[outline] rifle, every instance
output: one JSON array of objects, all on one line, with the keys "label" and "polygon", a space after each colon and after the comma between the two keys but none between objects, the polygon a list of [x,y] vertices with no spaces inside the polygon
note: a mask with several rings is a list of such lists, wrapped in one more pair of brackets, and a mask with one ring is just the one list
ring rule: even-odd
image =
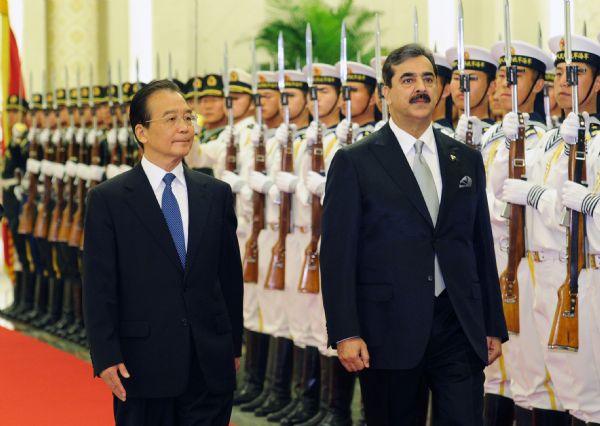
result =
[{"label": "rifle", "polygon": [[[520,263],[525,254],[525,234],[524,230],[525,212],[525,206],[510,203],[509,232],[508,262],[506,268],[500,276],[500,282],[504,314],[508,331],[512,333],[518,334],[520,330],[519,309],[519,286],[517,272]],[[517,139],[510,144],[509,157],[509,178],[520,179],[526,179],[525,160],[525,127],[523,116],[519,114],[519,125]],[[505,0],[505,20],[506,44],[505,53],[507,82],[512,88],[512,111],[518,113],[517,98],[517,67],[512,64],[512,58],[510,40],[510,17],[508,0]]]},{"label": "rifle", "polygon": [[[567,274],[564,282],[558,290],[558,301],[549,338],[548,347],[552,349],[563,349],[571,351],[577,351],[579,346],[578,315],[578,280],[580,272],[585,266],[585,217],[583,213],[573,210],[569,210],[570,220],[567,229],[567,250],[568,255]],[[565,36],[566,42],[565,55],[567,83],[572,87],[572,111],[579,116],[580,123],[577,144],[571,148],[569,155],[569,180],[586,185],[586,162],[585,121],[579,113],[578,86],[578,65],[572,65],[572,59],[570,21],[570,0],[565,0],[565,19],[566,27]]]},{"label": "rifle", "polygon": [[[281,192],[279,225],[278,234],[278,239],[272,250],[272,255],[269,266],[265,283],[265,288],[272,290],[285,290],[285,263],[286,251],[285,242],[287,235],[290,231],[291,219],[291,199],[292,194]],[[281,148],[282,152],[281,159],[281,170],[285,172],[293,172],[293,145],[292,134],[289,124],[289,116],[288,95],[285,91],[283,34],[280,31],[278,41],[278,57],[279,75],[278,84],[281,94],[281,100],[284,111],[284,121],[288,128],[288,136],[286,146]]]},{"label": "rifle", "polygon": [[[62,243],[68,243],[70,238],[70,232],[73,224],[74,214],[75,180],[75,176],[67,175],[66,188],[67,194],[65,207],[62,212],[62,216],[58,236],[58,241]],[[70,162],[75,164],[83,153],[83,143],[80,145],[76,140],[74,133],[70,140],[66,141],[68,145],[67,163]],[[85,128],[85,122],[83,118],[83,108],[81,98],[80,75],[80,71],[78,68],[77,73],[77,107],[80,117],[79,127]],[[70,119],[73,120],[73,106],[69,104]]]},{"label": "rifle", "polygon": [[[42,199],[38,204],[37,209],[37,214],[33,234],[35,238],[47,239],[51,214],[52,188],[53,174],[46,170],[45,173],[42,166],[42,171],[44,175],[43,184],[44,191]],[[43,160],[42,164],[52,162],[55,158],[55,148],[53,144],[60,145],[60,133],[54,133],[53,133],[43,147]],[[54,74],[52,77],[52,91],[53,101],[50,107],[57,118],[57,127],[56,131],[60,132],[60,121],[58,117],[57,92],[56,88]],[[47,123],[46,127],[49,128],[49,122],[48,117],[49,113],[48,111],[46,117]],[[55,134],[59,136],[55,142]]]},{"label": "rifle", "polygon": [[232,172],[235,172],[237,168],[237,148],[235,143],[234,130],[234,119],[232,106],[233,100],[230,93],[230,79],[228,67],[228,48],[226,43],[225,45],[223,78],[225,99],[228,116],[228,126],[231,131],[230,138],[227,142],[226,151],[225,170]]},{"label": "rifle", "polygon": [[[258,237],[260,232],[265,226],[265,195],[254,190],[253,195],[253,205],[252,228],[251,233],[245,245],[245,253],[243,261],[243,272],[244,282],[251,283],[258,283]],[[253,41],[252,50],[253,86],[254,100],[256,108],[257,122],[261,133],[257,144],[254,150],[254,170],[264,174],[266,171],[266,151],[264,141],[261,101],[258,91],[256,56],[255,45]]]},{"label": "rifle", "polygon": [[467,129],[465,139],[466,144],[472,147],[476,147],[473,143],[473,137],[472,124],[470,120],[470,74],[465,73],[465,57],[464,34],[464,19],[462,1],[459,1],[458,26],[458,69],[460,73],[460,90],[464,95],[464,112],[467,119]]},{"label": "rifle", "polygon": [[340,58],[340,76],[342,87],[342,92],[343,98],[346,103],[346,119],[348,123],[348,131],[346,141],[347,144],[351,144],[353,140],[352,120],[351,97],[351,87],[347,85],[348,68],[347,63],[347,47],[346,28],[345,21],[343,21],[341,29]]},{"label": "rifle", "polygon": [[377,88],[379,97],[381,101],[382,107],[382,120],[387,123],[388,117],[388,109],[383,90],[384,85],[382,75],[381,52],[381,34],[380,27],[379,14],[376,14],[376,27],[375,34],[376,38],[375,45],[375,66],[377,82]]},{"label": "rifle", "polygon": [[[305,250],[298,291],[302,293],[310,293],[317,294],[320,289],[320,260],[318,246],[321,230],[321,207],[320,197],[313,195],[311,202],[311,239]],[[308,147],[308,151],[311,156],[311,170],[324,175],[323,149],[322,142],[322,134],[320,130],[318,108],[318,100],[316,87],[313,85],[312,50],[312,32],[309,24],[307,24],[306,35],[306,48],[307,82],[310,90],[310,94],[313,104],[318,131],[316,142]]]},{"label": "rifle", "polygon": [[[31,234],[34,229],[34,225],[36,209],[36,201],[38,193],[37,189],[39,174],[40,162],[39,133],[35,132],[30,144],[28,156],[28,163],[31,165],[28,167],[29,179],[28,194],[26,202],[23,205],[21,213],[19,217],[18,233],[25,235]],[[46,75],[44,71],[43,76],[42,107],[45,115],[46,129],[49,125],[48,116],[48,109],[46,95]],[[35,116],[33,121],[36,122]],[[34,123],[34,129],[36,127]]]}]

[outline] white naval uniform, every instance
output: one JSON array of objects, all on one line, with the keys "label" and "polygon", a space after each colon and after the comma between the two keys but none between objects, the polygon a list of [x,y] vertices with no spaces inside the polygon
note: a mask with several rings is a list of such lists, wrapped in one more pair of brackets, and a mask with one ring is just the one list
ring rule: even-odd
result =
[{"label": "white naval uniform", "polygon": [[[519,335],[511,334],[509,340],[505,345],[507,350],[504,356],[507,370],[510,371],[511,389],[515,403],[523,408],[530,409],[534,408],[558,410],[564,410],[556,395],[553,383],[546,369],[543,349],[540,345],[540,338],[534,315],[535,292],[534,287],[539,274],[529,256],[522,258],[518,267],[520,331]],[[541,140],[545,133],[544,124],[528,121],[525,134],[526,140],[525,148],[526,172],[529,180],[535,180],[536,166],[544,152]],[[503,140],[497,147],[495,161],[490,164],[489,179],[494,198],[501,199],[503,183],[508,176],[508,157],[509,151]],[[533,234],[531,208],[526,208],[526,243],[533,240]],[[508,247],[508,222],[506,222],[505,230],[499,241],[501,252]],[[484,145],[495,133],[502,132],[502,126],[498,123],[490,129],[484,138]],[[505,268],[506,263],[498,266],[500,274]],[[493,216],[497,213],[495,204]]]}]

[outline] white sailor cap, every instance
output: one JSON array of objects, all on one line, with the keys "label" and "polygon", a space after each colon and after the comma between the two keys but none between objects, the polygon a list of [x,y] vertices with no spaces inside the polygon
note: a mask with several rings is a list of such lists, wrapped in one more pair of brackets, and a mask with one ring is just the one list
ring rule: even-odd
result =
[{"label": "white sailor cap", "polygon": [[[593,66],[598,67],[600,66],[600,44],[594,40],[589,38],[577,35],[571,35],[571,44],[572,58],[573,62],[577,62],[586,63]],[[565,62],[565,58],[564,54],[565,48],[565,41],[563,36],[559,35],[551,38],[548,43],[550,49],[556,56],[554,64]]]},{"label": "white sailor cap", "polygon": [[[370,64],[371,68],[376,69],[376,59],[377,58],[373,57],[370,62]],[[381,65],[383,68],[383,65],[387,57],[388,56],[381,56]]]},{"label": "white sailor cap", "polygon": [[299,89],[306,91],[308,90],[307,80],[306,76],[303,72],[293,69],[284,70],[284,74],[285,88]]},{"label": "white sailor cap", "polygon": [[437,71],[437,74],[448,79],[451,78],[452,70],[450,64],[447,60],[445,56],[436,52],[432,52],[434,58]]},{"label": "white sailor cap", "polygon": [[[553,67],[553,62],[551,57],[541,49],[529,43],[518,41],[512,41],[512,65],[530,68],[535,70],[545,75],[546,70]],[[498,60],[499,67],[505,66],[505,42],[497,42],[492,46],[491,51],[492,57]]]},{"label": "white sailor cap", "polygon": [[[465,69],[480,71],[484,72],[489,75],[495,76],[498,63],[492,56],[488,50],[478,46],[470,45],[466,45],[464,51]],[[451,65],[453,71],[458,69],[458,47],[451,47],[446,52],[446,59]]]},{"label": "white sailor cap", "polygon": [[252,94],[252,78],[250,74],[244,70],[239,68],[234,68],[229,71],[230,85],[230,91],[233,93],[241,93]]},{"label": "white sailor cap", "polygon": [[[336,67],[328,64],[320,63],[314,63],[313,66],[313,84],[327,84],[337,86],[341,85],[339,74]],[[307,72],[307,66],[303,67],[302,71],[306,76]]]},{"label": "white sailor cap", "polygon": [[258,90],[279,90],[278,86],[277,77],[277,73],[272,71],[257,71],[257,78],[258,82],[257,87]]},{"label": "white sailor cap", "polygon": [[[358,62],[348,61],[347,64],[347,82],[356,82],[374,85],[376,84],[376,76],[375,69],[367,65]],[[337,71],[340,76],[341,74],[341,64],[339,61],[335,66]]]}]

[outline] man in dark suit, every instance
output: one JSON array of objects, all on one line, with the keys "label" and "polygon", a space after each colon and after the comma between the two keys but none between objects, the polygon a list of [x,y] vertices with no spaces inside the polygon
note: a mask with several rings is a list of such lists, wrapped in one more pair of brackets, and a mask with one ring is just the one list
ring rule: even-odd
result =
[{"label": "man in dark suit", "polygon": [[182,160],[193,144],[195,116],[177,87],[170,81],[160,80],[149,83],[136,94],[131,102],[130,119],[136,138],[143,148],[143,159],[132,170],[106,181],[89,191],[85,227],[84,268],[84,310],[94,374],[101,377],[114,393],[114,412],[117,425],[227,425],[230,417],[236,371],[241,353],[243,283],[232,194],[228,185],[183,166]]},{"label": "man in dark suit", "polygon": [[322,288],[330,345],[337,349],[340,360],[349,371],[359,371],[368,425],[415,425],[420,384],[425,381],[433,393],[433,420],[436,425],[482,425],[483,367],[501,355],[501,343],[507,336],[502,309],[486,198],[484,166],[479,153],[432,128],[432,112],[439,96],[434,61],[430,51],[412,43],[394,51],[387,58],[383,68],[385,98],[390,110],[390,121],[381,129],[356,144],[340,150],[333,159],[328,175],[323,210],[321,258]]}]

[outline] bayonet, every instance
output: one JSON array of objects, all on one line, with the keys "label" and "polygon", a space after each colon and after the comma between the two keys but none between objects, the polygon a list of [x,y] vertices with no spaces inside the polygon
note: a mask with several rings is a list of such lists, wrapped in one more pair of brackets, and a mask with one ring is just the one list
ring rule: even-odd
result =
[{"label": "bayonet", "polygon": [[170,51],[168,54],[168,79],[172,81],[173,81],[173,77],[172,60],[172,56]]},{"label": "bayonet", "polygon": [[419,36],[418,31],[419,27],[418,20],[418,15],[416,6],[414,7],[413,24],[413,42],[418,44],[419,40]]},{"label": "bayonet", "polygon": [[284,89],[285,89],[285,64],[284,41],[282,32],[279,32],[278,41],[278,58],[277,56],[278,64],[278,87],[281,94],[281,98],[282,104],[284,108],[284,121],[287,127],[289,124],[289,115],[288,96]]},{"label": "bayonet", "polygon": [[160,79],[160,57],[158,52],[157,51],[156,58],[156,72],[155,79]]},{"label": "bayonet", "polygon": [[510,17],[510,13],[509,0],[504,0],[505,48],[505,63],[507,84],[511,86],[512,92],[512,112],[518,112],[518,103],[517,80],[517,67],[512,65],[512,49],[511,40]]},{"label": "bayonet", "polygon": [[69,81],[69,78],[68,67],[65,67],[64,71],[65,77],[66,94],[67,110],[69,114],[69,125],[72,129],[74,126],[74,120],[73,109],[72,104],[73,100],[71,97]]},{"label": "bayonet", "polygon": [[571,0],[565,0],[564,4],[565,24],[565,33],[564,37],[565,43],[565,51],[564,53],[567,70],[566,74],[567,82],[572,87],[572,110],[575,114],[579,114],[578,87],[578,69],[577,65],[572,65],[572,48],[571,25]]},{"label": "bayonet", "polygon": [[232,106],[233,99],[230,95],[230,80],[228,58],[228,47],[226,42],[224,48],[223,73],[224,94],[225,96],[226,106],[228,114],[228,125],[232,132],[232,138],[233,136],[233,132],[234,120]]},{"label": "bayonet", "polygon": [[346,26],[345,19],[342,23],[341,31],[340,50],[340,77],[342,86],[343,96],[346,103],[346,118],[349,125],[349,129],[351,130],[352,126],[351,99],[350,96],[351,92],[351,88],[347,84],[348,71],[347,58],[347,45]]},{"label": "bayonet", "polygon": [[537,36],[538,44],[538,48],[543,49],[543,40],[541,24],[542,23],[538,22],[538,38]]},{"label": "bayonet", "polygon": [[472,128],[472,124],[470,120],[470,74],[465,73],[465,55],[464,32],[464,18],[462,2],[463,1],[459,0],[458,11],[458,52],[457,56],[458,68],[460,75],[460,89],[463,94],[463,103],[464,113],[467,119],[467,127],[465,143],[472,146],[473,137]]},{"label": "bayonet", "polygon": [[95,133],[97,130],[97,121],[96,110],[94,101],[93,78],[93,68],[91,64],[90,63],[89,70],[89,100],[88,104],[89,104],[92,116],[92,120],[93,130]]},{"label": "bayonet", "polygon": [[380,25],[379,14],[376,14],[375,42],[375,65],[376,77],[378,89],[378,93],[381,101],[382,107],[382,119],[384,122],[388,120],[388,113],[387,104],[385,100],[383,89],[384,84],[382,76],[381,43],[381,34]]},{"label": "bayonet", "polygon": [[312,32],[311,27],[309,23],[307,23],[305,35],[306,56],[307,78],[307,83],[309,88],[311,100],[313,101],[313,118],[319,127],[319,112],[317,90],[314,85],[313,66],[313,59]]},{"label": "bayonet", "polygon": [[258,125],[261,132],[263,123],[262,118],[262,111],[260,95],[258,91],[258,69],[256,55],[256,46],[254,38],[251,45],[252,67],[252,93],[253,93],[256,110],[256,116]]}]

